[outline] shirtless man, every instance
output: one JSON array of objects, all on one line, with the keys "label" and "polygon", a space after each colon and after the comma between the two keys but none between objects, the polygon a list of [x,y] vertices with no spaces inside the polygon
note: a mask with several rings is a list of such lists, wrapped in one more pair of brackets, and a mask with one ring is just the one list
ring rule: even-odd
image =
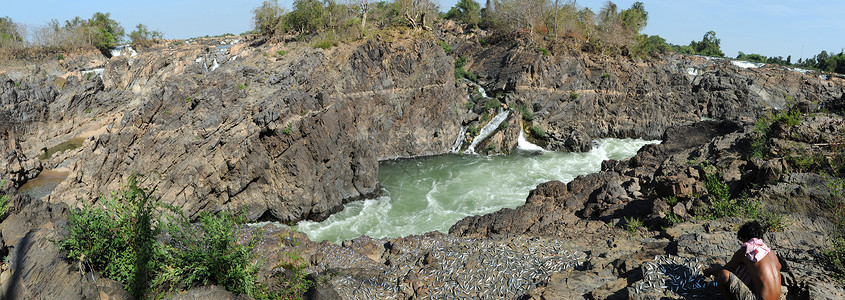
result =
[{"label": "shirtless man", "polygon": [[736,236],[743,245],[723,268],[711,268],[704,272],[704,276],[716,275],[716,280],[724,298],[740,300],[749,299],[776,300],[780,298],[781,292],[781,278],[780,273],[781,265],[776,254],[769,249],[760,239],[764,232],[759,222],[755,221],[743,224]]}]

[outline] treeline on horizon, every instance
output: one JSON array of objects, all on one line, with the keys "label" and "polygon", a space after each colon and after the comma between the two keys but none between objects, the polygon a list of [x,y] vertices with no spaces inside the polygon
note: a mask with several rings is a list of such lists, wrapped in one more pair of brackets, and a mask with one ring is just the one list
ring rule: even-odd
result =
[{"label": "treeline on horizon", "polygon": [[7,16],[0,19],[0,50],[10,53],[13,57],[37,57],[41,54],[67,52],[79,49],[94,47],[104,53],[107,53],[127,37],[134,46],[141,47],[148,46],[163,38],[161,31],[149,30],[144,24],[138,24],[135,30],[127,35],[120,23],[112,19],[110,13],[95,12],[89,19],[84,19],[78,16],[71,20],[67,20],[63,22],[53,19],[43,26],[29,26],[17,23]]},{"label": "treeline on horizon", "polygon": [[[587,7],[579,7],[575,1],[545,0],[486,0],[484,8],[475,0],[461,0],[444,14],[433,0],[403,0],[381,1],[357,0],[294,0],[289,10],[279,5],[277,0],[267,0],[253,10],[254,28],[251,33],[279,40],[292,37],[299,40],[308,40],[312,46],[326,49],[340,44],[407,28],[416,31],[429,31],[433,23],[452,20],[469,28],[479,28],[506,38],[525,38],[545,55],[558,49],[578,49],[589,52],[642,58],[657,57],[670,52],[717,57],[725,57],[714,31],[706,32],[701,41],[692,41],[687,45],[672,45],[658,35],[648,35],[639,33],[647,24],[648,14],[642,2],[635,2],[630,8],[621,9],[614,3],[608,0],[597,13]],[[28,53],[58,53],[84,47],[94,47],[105,53],[124,40],[124,28],[107,13],[96,12],[89,20],[78,17],[62,22],[54,19],[44,26],[27,26],[16,23],[9,17],[0,18],[0,50]],[[823,51],[814,57],[793,63],[790,55],[786,59],[740,52],[736,59],[762,63],[784,65],[845,74],[845,51],[835,55]],[[143,23],[127,36],[134,47],[146,47],[163,38],[162,32],[149,30]]]}]

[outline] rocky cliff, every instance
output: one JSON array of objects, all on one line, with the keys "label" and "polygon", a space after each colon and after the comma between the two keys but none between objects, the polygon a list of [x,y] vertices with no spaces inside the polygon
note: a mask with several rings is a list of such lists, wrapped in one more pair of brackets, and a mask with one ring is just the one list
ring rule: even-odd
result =
[{"label": "rocky cliff", "polygon": [[[7,72],[3,93],[20,96],[4,98],[5,108],[27,136],[20,141],[31,158],[39,150],[75,137],[89,139],[72,155],[61,155],[47,163],[51,167],[63,165],[71,169],[69,177],[51,197],[71,204],[77,199],[91,199],[120,185],[133,172],[150,176],[165,201],[183,208],[192,216],[200,211],[245,210],[251,220],[262,218],[291,222],[306,219],[320,220],[339,210],[344,202],[377,192],[377,162],[384,159],[445,153],[454,142],[460,122],[456,107],[463,97],[453,81],[451,61],[431,39],[395,42],[367,42],[339,47],[326,51],[305,46],[292,48],[254,47],[241,44],[229,47],[198,45],[161,49],[130,57],[114,57],[107,61],[101,76],[61,74],[18,86],[15,82],[16,71]],[[288,51],[282,57],[276,51]]]},{"label": "rocky cliff", "polygon": [[[722,262],[733,250],[733,228],[741,219],[696,220],[691,217],[713,204],[707,197],[706,177],[717,173],[729,187],[732,200],[744,197],[762,203],[761,212],[787,215],[792,225],[767,237],[801,280],[788,282],[789,297],[834,298],[844,292],[832,279],[820,249],[828,246],[832,222],[831,199],[840,199],[820,172],[842,176],[835,157],[845,135],[842,116],[834,113],[845,107],[845,83],[840,79],[822,80],[818,76],[776,67],[744,69],[722,60],[672,55],[647,61],[590,54],[565,48],[553,49],[549,56],[524,43],[491,37],[491,46],[477,42],[483,31],[466,34],[440,30],[433,36],[404,34],[321,50],[303,43],[269,44],[259,40],[210,39],[182,45],[168,44],[130,55],[105,58],[97,54],[73,56],[65,60],[5,65],[0,71],[0,138],[0,175],[19,187],[45,169],[68,168],[69,176],[52,194],[40,200],[17,195],[10,215],[0,227],[12,264],[3,274],[2,292],[11,297],[127,297],[114,283],[89,273],[91,280],[78,275],[83,268],[66,263],[52,244],[37,241],[54,238],[65,222],[68,208],[118,188],[133,174],[141,174],[166,204],[173,204],[195,217],[201,211],[243,211],[249,220],[299,221],[304,219],[321,220],[341,209],[344,203],[379,192],[377,176],[379,160],[448,153],[468,127],[482,127],[496,109],[516,109],[501,127],[475,149],[479,153],[509,152],[521,130],[536,126],[548,134],[531,138],[553,150],[585,151],[596,137],[662,138],[663,144],[647,146],[629,161],[605,161],[601,172],[580,177],[570,183],[550,182],[539,185],[521,207],[463,219],[446,234],[437,233],[393,239],[360,238],[337,245],[304,241],[300,247],[314,275],[335,274],[316,290],[325,295],[348,298],[385,297],[412,298],[457,296],[511,298],[658,298],[665,295],[713,297],[716,290],[697,277],[694,288],[661,287],[654,265],[671,265],[678,274]],[[759,132],[754,121],[788,107],[802,113],[797,124],[774,123],[766,133]],[[491,98],[475,96],[475,84],[454,80],[454,57],[463,57]],[[276,234],[269,234],[259,251],[278,252]],[[230,297],[211,287],[195,292],[196,297]],[[635,218],[646,223],[632,234],[620,228]],[[293,234],[272,226],[264,227],[268,233]],[[450,44],[454,52],[447,54],[437,39]]]}]

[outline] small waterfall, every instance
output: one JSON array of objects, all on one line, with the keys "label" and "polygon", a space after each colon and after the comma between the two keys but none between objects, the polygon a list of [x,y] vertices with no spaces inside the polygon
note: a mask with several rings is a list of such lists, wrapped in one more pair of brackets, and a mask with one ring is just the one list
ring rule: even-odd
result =
[{"label": "small waterfall", "polygon": [[460,151],[460,147],[462,146],[466,132],[468,128],[469,127],[463,126],[462,125],[458,135],[458,136],[451,150],[452,153],[456,153]]},{"label": "small waterfall", "polygon": [[220,66],[216,58],[215,58],[212,63],[212,65],[209,70],[209,71],[213,71],[216,70]]},{"label": "small waterfall", "polygon": [[112,57],[122,56],[127,55],[125,56],[133,57],[137,55],[137,52],[129,45],[121,45],[116,47],[110,51]]},{"label": "small waterfall", "polygon": [[501,110],[498,114],[489,121],[481,130],[478,135],[473,140],[471,144],[465,153],[470,154],[475,154],[475,147],[489,135],[498,128],[501,123],[506,120],[509,115],[510,111],[508,110]]},{"label": "small waterfall", "polygon": [[519,150],[528,151],[540,151],[544,152],[547,151],[540,146],[532,143],[525,139],[524,135],[523,130],[520,130],[520,134],[519,134],[517,147]]}]

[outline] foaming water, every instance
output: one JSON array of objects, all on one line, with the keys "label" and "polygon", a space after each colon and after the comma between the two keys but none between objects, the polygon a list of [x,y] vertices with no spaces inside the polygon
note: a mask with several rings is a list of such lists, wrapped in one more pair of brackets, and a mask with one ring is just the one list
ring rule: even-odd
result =
[{"label": "foaming water", "polygon": [[595,142],[592,151],[585,153],[544,152],[538,156],[536,151],[494,156],[460,155],[447,155],[399,161],[381,162],[378,177],[384,189],[383,197],[346,204],[343,210],[322,222],[303,221],[298,224],[298,229],[315,241],[327,240],[337,242],[365,235],[376,238],[405,236],[433,231],[447,232],[452,225],[466,216],[491,213],[503,208],[514,208],[524,204],[529,191],[541,183],[553,180],[568,182],[580,175],[599,172],[602,160],[630,158],[638,149],[647,144],[660,142],[635,139],[603,139]]},{"label": "foaming water", "polygon": [[745,61],[740,61],[732,60],[731,63],[732,64],[738,67],[743,68],[758,68],[763,66],[766,64],[761,63],[757,63]]}]

